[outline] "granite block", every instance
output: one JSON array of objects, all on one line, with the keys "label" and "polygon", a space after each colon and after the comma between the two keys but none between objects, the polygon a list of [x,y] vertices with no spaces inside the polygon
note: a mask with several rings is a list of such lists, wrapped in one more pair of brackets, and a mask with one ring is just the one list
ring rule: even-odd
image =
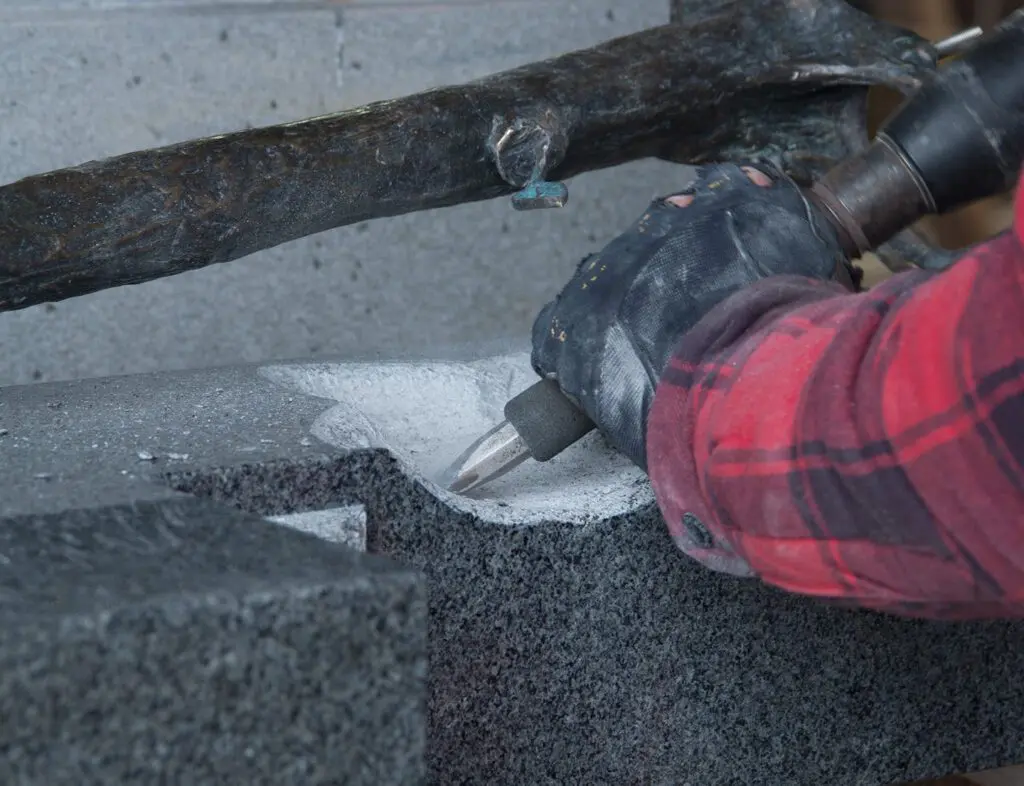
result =
[{"label": "granite block", "polygon": [[[679,183],[679,168],[669,164],[644,162],[573,179],[569,206],[559,211],[514,212],[506,199],[348,227],[288,244],[243,259],[171,278],[0,315],[0,385],[296,358],[389,357],[400,352],[434,353],[454,343],[523,340],[539,307],[567,280],[578,261],[640,215],[650,198]],[[240,6],[183,13],[79,14],[60,24],[0,24],[0,77],[6,86],[0,105],[0,180],[177,139],[309,116],[461,78],[476,77],[653,25],[667,17],[663,2],[517,0],[472,6],[388,7],[303,10],[288,3],[258,13]]]},{"label": "granite block", "polygon": [[3,516],[0,537],[0,783],[49,785],[136,783],[231,784],[422,784],[425,740],[426,606],[422,583],[416,572],[199,500],[183,497],[42,515]]},{"label": "granite block", "polygon": [[429,582],[429,763],[431,782],[507,784],[634,783],[682,786],[875,786],[1007,765],[1024,760],[1024,685],[1024,625],[1007,622],[942,624],[839,609],[707,571],[674,549],[643,478],[594,434],[545,466],[525,465],[475,499],[452,496],[431,482],[436,472],[499,414],[505,398],[533,380],[524,352],[473,361],[454,356],[428,362],[293,364],[31,386],[0,391],[0,466],[0,518],[49,512],[60,516],[130,498],[163,507],[184,493],[262,516],[276,517],[359,504],[367,514],[367,550],[421,570]]}]

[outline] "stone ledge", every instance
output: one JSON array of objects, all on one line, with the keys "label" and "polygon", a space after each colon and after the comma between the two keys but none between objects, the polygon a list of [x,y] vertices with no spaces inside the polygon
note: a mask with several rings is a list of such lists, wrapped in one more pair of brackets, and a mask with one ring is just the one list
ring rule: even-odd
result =
[{"label": "stone ledge", "polygon": [[[1024,760],[1024,684],[1024,626],[1017,623],[936,624],[839,609],[704,570],[676,551],[642,482],[596,438],[556,458],[565,465],[528,468],[486,498],[468,500],[446,494],[430,481],[431,468],[452,459],[448,447],[498,417],[504,397],[532,380],[523,354],[462,363],[298,364],[7,388],[0,397],[0,466],[0,519],[40,508],[68,517],[101,501],[149,499],[162,506],[187,493],[262,516],[281,516],[355,504],[365,506],[367,550],[421,570],[427,577],[429,606],[429,765],[433,782],[514,784],[627,783],[769,786],[820,786],[825,783],[873,786],[1001,766]],[[595,469],[575,478],[577,496],[599,501],[597,515],[586,515],[569,500],[539,504],[538,498],[572,482],[573,466]]]},{"label": "stone ledge", "polygon": [[185,499],[4,519],[0,528],[0,713],[0,782],[62,784],[164,782],[190,784],[419,784],[423,777],[425,737],[426,611],[423,587],[415,572],[197,500]]}]

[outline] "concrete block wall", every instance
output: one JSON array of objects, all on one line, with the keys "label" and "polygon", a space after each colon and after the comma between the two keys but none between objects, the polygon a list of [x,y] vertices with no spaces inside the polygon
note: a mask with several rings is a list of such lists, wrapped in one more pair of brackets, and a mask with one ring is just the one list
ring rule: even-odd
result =
[{"label": "concrete block wall", "polygon": [[[301,118],[478,77],[668,21],[669,0],[491,0],[405,1],[195,0],[8,0],[0,6],[0,182],[97,158],[205,135]],[[574,180],[565,210],[518,214],[504,200],[373,222],[300,240],[238,261],[164,280],[0,315],[0,385],[281,359],[430,353],[443,345],[526,340],[534,313],[566,279],[576,261],[637,216],[651,197],[668,190],[679,174],[670,164],[642,162]]]}]

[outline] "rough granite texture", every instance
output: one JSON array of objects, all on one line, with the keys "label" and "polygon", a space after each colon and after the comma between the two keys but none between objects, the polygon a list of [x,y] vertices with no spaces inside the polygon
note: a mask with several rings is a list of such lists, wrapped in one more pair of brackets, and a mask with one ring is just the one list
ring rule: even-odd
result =
[{"label": "rough granite texture", "polygon": [[424,782],[426,655],[426,600],[417,572],[262,521],[251,515],[183,496],[177,499],[91,507],[40,515],[3,515],[0,537],[0,783],[29,786],[150,783],[197,784],[349,784],[415,786]]},{"label": "rough granite texture", "polygon": [[[428,475],[450,457],[441,441],[415,455],[416,434],[406,435],[412,410],[456,443],[496,417],[505,392],[529,381],[522,354],[472,364],[247,368],[12,388],[0,391],[0,519],[53,512],[53,522],[103,521],[129,499],[183,512],[170,486],[263,516],[279,516],[353,504],[365,505],[368,549],[421,569],[428,576],[430,717],[428,756],[432,782],[439,784],[662,784],[676,786],[872,786],[1009,764],[1024,759],[1024,626],[1008,623],[936,624],[837,609],[703,570],[675,550],[642,483],[596,439],[579,444],[546,467],[522,467],[524,474],[487,498],[461,501],[432,485]],[[564,480],[574,466],[589,467],[573,494],[604,499],[603,512],[544,517],[558,502],[534,489],[538,471]],[[393,404],[402,415],[389,421],[380,413]],[[271,598],[280,582],[273,571],[266,581]],[[256,715],[252,723],[279,722],[281,717]],[[466,406],[475,385],[478,400]]]}]

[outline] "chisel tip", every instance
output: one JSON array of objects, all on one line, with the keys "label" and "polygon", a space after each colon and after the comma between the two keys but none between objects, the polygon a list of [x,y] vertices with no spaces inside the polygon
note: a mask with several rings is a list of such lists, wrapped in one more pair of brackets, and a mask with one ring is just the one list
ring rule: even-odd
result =
[{"label": "chisel tip", "polygon": [[440,477],[439,484],[454,493],[464,494],[487,483],[511,470],[530,457],[529,449],[513,426],[507,421],[503,421],[472,443]]}]

